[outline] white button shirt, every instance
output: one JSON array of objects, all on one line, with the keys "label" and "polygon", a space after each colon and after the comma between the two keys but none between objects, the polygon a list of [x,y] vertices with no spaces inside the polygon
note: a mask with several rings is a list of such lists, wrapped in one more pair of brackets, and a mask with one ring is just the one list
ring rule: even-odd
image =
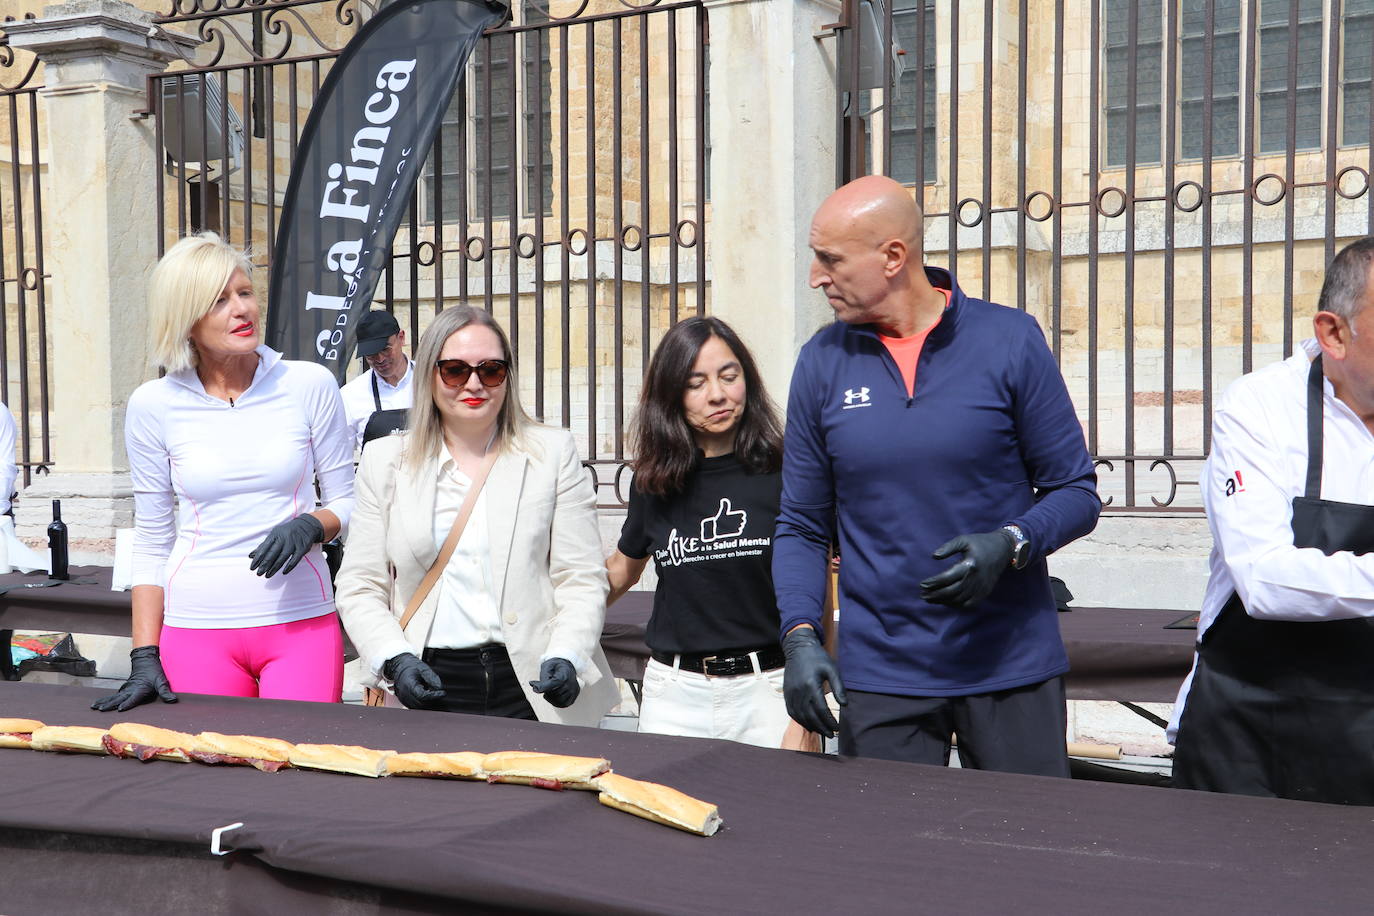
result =
[{"label": "white button shirt", "polygon": [[[435,616],[426,645],[430,648],[470,648],[491,643],[504,643],[500,615],[495,596],[487,518],[488,495],[484,487],[477,500],[453,554],[436,584],[438,600]],[[433,530],[436,548],[440,548],[448,536],[461,505],[471,486],[471,480],[460,470],[452,457],[446,455],[439,468],[436,492],[436,507]]]},{"label": "white button shirt", "polygon": [[[368,420],[377,409],[372,390],[373,370],[369,368],[351,381],[345,384],[340,391],[349,428],[352,434],[355,448],[361,448],[362,436]],[[383,410],[406,409],[412,406],[413,396],[412,384],[413,376],[413,361],[410,361],[403,376],[394,387],[380,376],[376,376],[378,394]]]},{"label": "white button shirt", "polygon": [[[1199,640],[1216,619],[1233,592],[1238,593],[1249,614],[1257,619],[1310,621],[1374,617],[1374,554],[1357,555],[1345,550],[1328,557],[1317,548],[1295,548],[1291,526],[1293,497],[1304,495],[1308,453],[1306,417],[1307,379],[1312,359],[1321,351],[1315,339],[1303,340],[1294,356],[1236,380],[1224,393],[1213,419],[1212,449],[1199,481],[1213,539],[1209,576],[1198,627]],[[1323,400],[1324,446],[1321,499],[1374,506],[1374,436],[1349,406],[1335,397],[1330,381],[1325,379]],[[1193,676],[1191,672],[1180,689],[1167,738],[1174,740]]]}]

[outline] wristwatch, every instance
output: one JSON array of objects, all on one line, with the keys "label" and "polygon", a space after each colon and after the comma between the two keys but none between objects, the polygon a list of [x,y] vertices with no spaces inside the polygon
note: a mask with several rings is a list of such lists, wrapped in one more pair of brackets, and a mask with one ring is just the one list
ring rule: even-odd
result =
[{"label": "wristwatch", "polygon": [[1011,536],[1013,543],[1013,551],[1011,561],[1012,568],[1019,570],[1024,569],[1029,560],[1030,548],[1030,542],[1020,527],[1014,524],[1004,525],[1001,530],[1006,532]]}]

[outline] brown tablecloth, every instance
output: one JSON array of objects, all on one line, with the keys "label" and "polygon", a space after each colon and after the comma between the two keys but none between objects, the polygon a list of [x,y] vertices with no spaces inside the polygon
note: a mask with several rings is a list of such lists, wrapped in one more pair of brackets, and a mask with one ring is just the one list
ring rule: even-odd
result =
[{"label": "brown tablecloth", "polygon": [[[107,725],[123,718],[188,731],[205,729],[406,750],[523,749],[606,756],[622,774],[663,782],[718,804],[727,826],[712,839],[693,836],[603,808],[590,793],[419,779],[371,779],[300,771],[267,774],[251,770],[0,749],[0,912],[11,914],[74,912],[321,912],[324,897],[373,901],[368,913],[409,907],[440,910],[439,898],[480,908],[599,913],[660,912],[1057,912],[1364,912],[1374,891],[1367,853],[1374,845],[1374,819],[1366,809],[806,755],[730,743],[391,709],[183,695],[179,704],[155,703],[119,717],[87,709],[98,690],[0,682],[0,712],[59,724]],[[220,860],[206,854],[213,828],[244,823],[224,839],[240,852]]]},{"label": "brown tablecloth", "polygon": [[[1171,702],[1190,667],[1195,631],[1162,629],[1187,611],[1147,609],[1077,608],[1058,617],[1072,668],[1066,682],[1069,698]],[[128,635],[130,623],[130,594],[109,590],[111,571],[108,567],[72,567],[73,581],[49,588],[12,588],[0,596],[0,628],[120,635]],[[653,601],[652,591],[630,592],[608,608],[601,642],[613,672],[618,678],[641,679],[650,654],[643,637]],[[40,574],[0,576],[0,587],[46,580]]]},{"label": "brown tablecloth", "polygon": [[[1165,625],[1187,614],[1184,610],[1135,609],[1080,607],[1057,616],[1072,668],[1065,683],[1070,699],[1121,700],[1171,703],[1191,666],[1196,631],[1163,629]],[[642,678],[649,652],[642,639],[652,607],[652,592],[630,592],[608,608],[602,644],[613,672],[620,678]]]},{"label": "brown tablecloth", "polygon": [[72,579],[50,587],[25,587],[49,581],[46,572],[27,574],[12,573],[0,577],[0,588],[6,589],[0,596],[0,629],[17,629],[128,636],[131,624],[131,593],[111,591],[112,568],[96,566],[75,566],[68,569]]}]

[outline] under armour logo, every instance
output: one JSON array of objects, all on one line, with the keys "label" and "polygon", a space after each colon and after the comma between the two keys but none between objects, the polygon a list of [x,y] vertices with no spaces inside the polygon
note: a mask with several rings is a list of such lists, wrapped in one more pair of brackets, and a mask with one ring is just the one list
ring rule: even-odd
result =
[{"label": "under armour logo", "polygon": [[845,405],[843,409],[848,409],[871,406],[870,402],[869,393],[870,389],[867,386],[856,389],[846,389],[844,397]]}]

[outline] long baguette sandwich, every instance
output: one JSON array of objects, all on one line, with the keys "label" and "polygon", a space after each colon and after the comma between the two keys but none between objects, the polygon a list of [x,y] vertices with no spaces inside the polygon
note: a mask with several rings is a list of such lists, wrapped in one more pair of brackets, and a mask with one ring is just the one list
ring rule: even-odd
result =
[{"label": "long baguette sandwich", "polygon": [[482,780],[487,777],[483,768],[484,754],[472,752],[453,752],[449,753],[409,753],[397,754],[387,757],[385,763],[386,775]]},{"label": "long baguette sandwich", "polygon": [[190,734],[137,723],[118,723],[110,728],[104,739],[104,743],[108,752],[115,756],[137,759],[145,763],[153,759],[187,763],[191,762],[188,750],[195,740]]},{"label": "long baguette sandwich", "polygon": [[103,755],[107,753],[103,740],[106,735],[106,729],[77,726],[44,726],[34,730],[30,746],[34,750],[98,754]]},{"label": "long baguette sandwich", "polygon": [[34,719],[0,717],[0,748],[16,748],[25,749],[31,746],[32,734],[36,729],[44,727],[44,723]]},{"label": "long baguette sandwich", "polygon": [[600,758],[571,756],[522,751],[510,751],[487,754],[482,763],[489,783],[505,783],[529,785],[552,790],[577,789],[597,791],[598,786],[592,782],[593,778],[610,771],[610,761]]},{"label": "long baguette sandwich", "polygon": [[370,777],[378,777],[386,773],[386,759],[395,754],[395,750],[377,750],[356,746],[325,744],[296,744],[289,755],[290,763],[296,767],[323,770]]},{"label": "long baguette sandwich", "polygon": [[601,791],[598,799],[601,804],[658,823],[703,836],[712,836],[722,823],[717,806],[694,798],[669,787],[650,782],[637,780],[617,774],[609,773],[596,778],[595,782]]},{"label": "long baguette sandwich", "polygon": [[204,764],[215,764],[249,766],[265,772],[276,772],[290,765],[290,755],[294,746],[290,743],[279,739],[237,735],[226,735],[214,732],[202,732],[195,736],[188,752],[191,759]]}]

